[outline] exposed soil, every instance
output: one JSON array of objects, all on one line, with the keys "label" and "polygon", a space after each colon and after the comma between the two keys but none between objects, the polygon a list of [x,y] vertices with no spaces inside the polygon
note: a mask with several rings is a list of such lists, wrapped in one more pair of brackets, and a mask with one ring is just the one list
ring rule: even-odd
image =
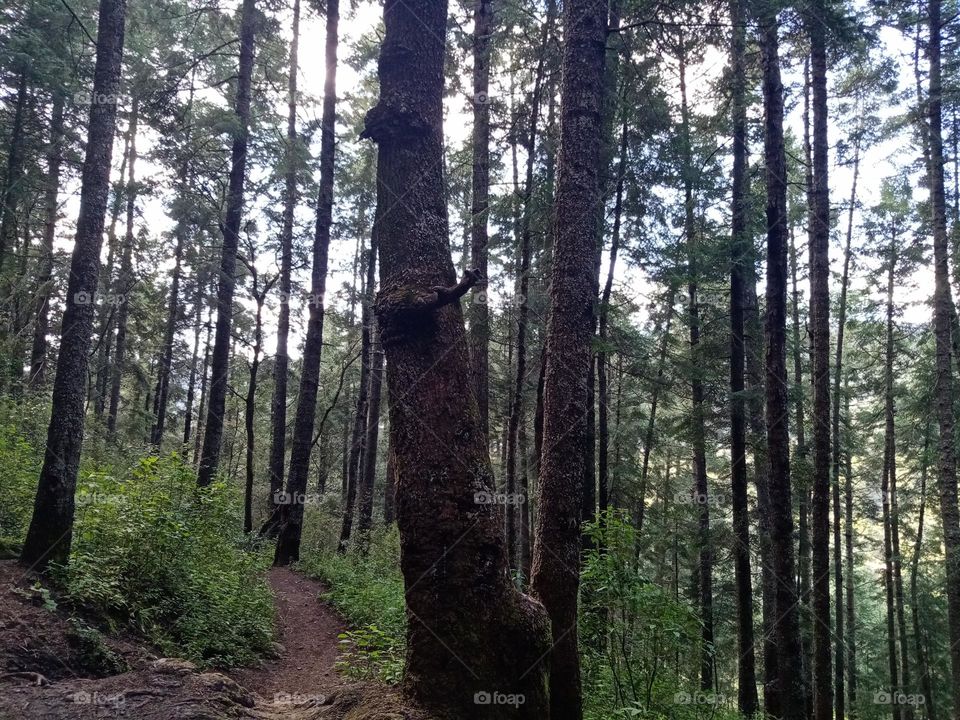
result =
[{"label": "exposed soil", "polygon": [[[76,641],[75,623],[51,604],[49,594],[32,588],[37,578],[25,574],[13,561],[0,561],[0,720],[84,720],[88,718],[135,718],[139,720],[215,720],[226,718],[272,720],[431,720],[405,704],[393,690],[376,684],[348,682],[334,671],[340,633],[346,628],[342,619],[319,599],[323,586],[288,569],[271,569],[268,578],[278,603],[278,656],[254,668],[235,669],[227,673],[199,671],[193,664],[179,658],[159,658],[137,638],[100,636],[96,653]],[[106,673],[119,665],[131,668],[127,672]]]}]

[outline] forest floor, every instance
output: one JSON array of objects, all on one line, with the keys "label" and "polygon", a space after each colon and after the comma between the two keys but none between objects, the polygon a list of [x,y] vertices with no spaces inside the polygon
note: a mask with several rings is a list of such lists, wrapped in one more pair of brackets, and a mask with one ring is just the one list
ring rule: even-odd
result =
[{"label": "forest floor", "polygon": [[268,579],[275,595],[278,619],[278,655],[257,667],[233,669],[225,672],[203,671],[184,659],[158,657],[155,650],[131,635],[116,637],[89,630],[93,623],[76,624],[75,616],[64,612],[49,592],[38,588],[35,575],[25,574],[14,561],[0,561],[0,720],[42,719],[133,718],[148,720],[216,720],[222,718],[246,718],[270,720],[430,720],[405,704],[393,690],[377,684],[353,682],[339,675],[334,668],[338,653],[339,635],[346,627],[342,618],[319,598],[324,586],[287,569],[270,569]]}]

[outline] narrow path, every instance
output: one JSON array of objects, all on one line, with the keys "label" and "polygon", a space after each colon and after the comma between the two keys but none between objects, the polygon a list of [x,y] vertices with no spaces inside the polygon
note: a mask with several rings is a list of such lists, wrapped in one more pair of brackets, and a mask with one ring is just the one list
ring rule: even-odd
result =
[{"label": "narrow path", "polygon": [[268,581],[274,593],[278,616],[279,641],[284,649],[279,657],[256,668],[239,668],[228,673],[235,681],[269,701],[280,695],[314,695],[327,694],[344,683],[333,667],[338,655],[338,636],[347,629],[343,619],[318,597],[327,589],[321,584],[289,569],[274,567],[268,571]]}]

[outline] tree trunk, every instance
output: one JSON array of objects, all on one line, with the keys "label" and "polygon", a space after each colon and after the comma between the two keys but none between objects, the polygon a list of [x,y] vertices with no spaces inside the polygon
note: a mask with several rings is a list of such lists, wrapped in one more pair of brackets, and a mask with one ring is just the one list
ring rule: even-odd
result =
[{"label": "tree trunk", "polygon": [[960,511],[958,507],[956,462],[954,442],[953,391],[951,331],[952,302],[950,294],[943,167],[941,57],[941,0],[929,0],[929,63],[928,129],[930,150],[929,177],[935,268],[934,325],[936,340],[936,380],[934,388],[940,432],[939,489],[945,551],[947,603],[954,711],[954,715],[960,715]]},{"label": "tree trunk", "polygon": [[[50,562],[66,563],[70,551],[74,511],[74,495],[83,436],[85,389],[94,310],[94,305],[86,300],[95,296],[98,282],[99,259],[108,194],[113,137],[116,126],[116,104],[107,102],[91,104],[85,158],[82,170],[80,208],[63,319],[60,349],[53,389],[52,415],[48,429],[46,449],[31,521],[20,559],[22,565],[44,570]],[[118,93],[124,32],[125,0],[100,0],[93,96],[116,97]]]},{"label": "tree trunk", "polygon": [[747,229],[747,198],[749,193],[747,173],[748,154],[747,141],[745,49],[746,39],[744,8],[741,0],[730,0],[730,15],[733,26],[730,53],[732,79],[731,118],[733,150],[730,295],[731,487],[733,514],[734,544],[733,550],[736,591],[738,653],[738,711],[746,717],[753,716],[759,710],[754,649],[753,598],[750,560],[750,538],[747,489],[745,375],[744,265],[754,259]]},{"label": "tree trunk", "polygon": [[212,483],[218,471],[223,430],[223,422],[229,378],[229,367],[237,248],[242,217],[249,131],[251,93],[256,23],[256,0],[243,0],[241,11],[240,48],[237,89],[234,108],[237,124],[231,150],[231,162],[225,219],[221,226],[223,242],[217,292],[217,318],[211,362],[211,374],[203,446],[198,474],[198,484],[203,487]]},{"label": "tree trunk", "polygon": [[813,720],[831,720],[833,711],[832,676],[832,649],[830,599],[830,555],[829,548],[830,526],[830,346],[829,247],[830,219],[828,169],[828,132],[827,109],[825,11],[824,0],[816,0],[810,8],[808,31],[811,45],[811,72],[813,123],[812,143],[813,155],[812,228],[810,236],[810,320],[812,339],[813,412],[812,545],[813,675]]},{"label": "tree trunk", "polygon": [[[890,684],[888,692],[894,699],[900,690],[898,663],[895,628],[895,607],[893,583],[891,529],[889,499],[889,481],[891,465],[897,460],[891,456],[889,420],[885,435],[883,470],[881,489],[884,539],[883,543],[884,551],[884,590],[886,605],[887,654]],[[891,705],[894,720],[900,720],[902,713],[901,703],[895,702]]]},{"label": "tree trunk", "polygon": [[500,506],[476,501],[493,490],[491,469],[475,392],[459,299],[479,277],[472,272],[457,285],[450,252],[443,172],[442,104],[447,2],[433,0],[411,0],[387,4],[384,12],[385,33],[379,61],[380,99],[366,117],[363,135],[378,143],[376,227],[380,245],[380,284],[376,312],[387,361],[387,377],[397,477],[397,507],[408,622],[407,657],[403,686],[405,693],[439,719],[475,716],[477,698],[491,692],[522,693],[527,701],[514,711],[507,705],[489,705],[484,712],[489,718],[542,718],[546,711],[546,682],[541,659],[547,650],[548,619],[537,605],[515,591],[509,579]]},{"label": "tree trunk", "polygon": [[834,676],[835,694],[834,699],[836,718],[840,720],[846,716],[845,672],[847,645],[844,623],[843,547],[841,533],[843,510],[841,506],[840,483],[841,448],[840,435],[840,414],[841,380],[843,369],[843,355],[847,305],[847,297],[853,228],[853,219],[856,203],[860,161],[860,149],[858,140],[854,150],[853,175],[841,282],[833,383],[832,412],[831,418],[832,454],[831,467],[832,471],[833,531],[834,596],[836,605],[835,616]]},{"label": "tree trunk", "polygon": [[200,338],[203,325],[202,320],[203,294],[202,285],[199,275],[195,280],[197,284],[194,300],[194,339],[188,380],[185,407],[183,445],[185,455],[191,438],[193,416],[193,409],[199,351]]},{"label": "tree trunk", "polygon": [[779,63],[779,45],[775,12],[767,8],[761,17],[763,69],[763,94],[765,110],[765,137],[767,253],[766,310],[765,330],[766,344],[766,422],[769,471],[769,530],[775,591],[775,619],[773,629],[777,639],[777,681],[776,691],[779,716],[787,720],[800,720],[804,715],[804,698],[795,577],[789,447],[786,354],[787,225],[786,198],[786,166],[783,133],[783,93]]},{"label": "tree trunk", "polygon": [[374,322],[373,305],[378,240],[376,225],[371,235],[371,246],[367,256],[361,316],[361,369],[358,392],[349,449],[345,449],[349,458],[345,502],[338,545],[338,552],[345,552],[352,534],[354,520],[356,500],[364,474],[365,447],[370,385],[370,373],[372,366],[372,326]]},{"label": "tree trunk", "polygon": [[130,301],[130,297],[134,283],[132,263],[133,246],[135,242],[134,231],[134,223],[137,195],[136,176],[135,172],[138,155],[136,144],[139,118],[139,100],[134,98],[129,120],[129,141],[128,174],[126,186],[126,227],[121,255],[121,260],[117,290],[109,299],[116,307],[116,332],[107,423],[108,433],[115,434],[119,408],[125,359]]},{"label": "tree trunk", "polygon": [[375,326],[372,330],[371,353],[371,366],[369,378],[368,412],[364,445],[363,473],[359,494],[357,532],[360,540],[361,548],[365,551],[368,545],[372,523],[378,447],[384,354],[378,330]]},{"label": "tree trunk", "polygon": [[844,399],[847,430],[845,460],[845,496],[844,521],[846,573],[845,605],[846,603],[845,643],[847,650],[847,682],[849,715],[855,716],[857,704],[856,623],[854,580],[853,525],[853,483],[852,460],[852,441],[850,429],[850,413],[849,374],[844,379]]},{"label": "tree trunk", "polygon": [[208,316],[206,327],[206,336],[204,346],[204,354],[201,378],[201,389],[197,417],[197,429],[195,435],[193,457],[193,464],[198,467],[200,459],[200,453],[203,436],[204,427],[203,422],[205,415],[206,401],[207,397],[211,341],[212,317],[212,309]]},{"label": "tree trunk", "polygon": [[325,308],[323,299],[325,291],[333,207],[336,106],[336,86],[339,10],[339,0],[328,0],[326,10],[325,81],[321,122],[320,183],[312,257],[311,298],[306,338],[304,348],[298,403],[295,418],[287,480],[286,495],[295,502],[280,506],[278,539],[273,565],[284,566],[299,560],[304,506],[295,499],[304,496],[307,486],[312,446],[321,361]]},{"label": "tree trunk", "polygon": [[244,532],[250,534],[253,528],[252,507],[253,487],[255,471],[254,464],[255,434],[254,427],[256,394],[262,344],[262,311],[266,292],[257,293],[256,275],[254,278],[254,293],[257,306],[255,320],[253,355],[249,370],[249,380],[247,394],[245,398],[245,412],[244,421],[246,436],[246,467],[244,509]]},{"label": "tree trunk", "polygon": [[490,111],[489,84],[491,48],[494,21],[493,0],[479,0],[474,5],[473,63],[473,126],[472,147],[473,159],[471,196],[470,263],[481,275],[474,289],[468,309],[469,337],[471,352],[471,365],[484,435],[489,434],[489,314],[487,282],[488,264],[488,235]]},{"label": "tree trunk", "polygon": [[287,415],[287,390],[289,375],[288,341],[290,318],[293,230],[295,209],[298,201],[298,176],[300,168],[300,142],[297,132],[297,95],[300,0],[294,0],[292,26],[293,35],[290,47],[288,85],[288,108],[285,156],[285,188],[280,247],[281,256],[279,286],[280,303],[277,320],[277,343],[274,361],[274,389],[271,402],[271,441],[269,459],[269,504],[271,512],[264,534],[274,537],[278,528],[279,511],[276,499],[283,487],[286,451]]},{"label": "tree trunk", "polygon": [[550,653],[550,717],[554,720],[582,718],[582,696],[577,635],[577,597],[579,584],[581,495],[587,430],[584,424],[588,403],[587,381],[591,364],[595,295],[597,285],[596,268],[583,259],[595,257],[600,226],[602,115],[607,22],[606,3],[595,0],[568,0],[563,7],[565,33],[561,102],[561,136],[555,209],[551,294],[552,310],[548,324],[544,392],[544,425],[540,485],[532,575],[532,592],[544,602],[552,622],[554,643]]},{"label": "tree trunk", "polygon": [[28,386],[32,389],[40,389],[45,383],[48,349],[47,335],[49,330],[50,297],[52,293],[53,258],[55,233],[58,214],[58,199],[63,151],[64,119],[64,96],[57,92],[54,97],[51,117],[44,206],[45,216],[36,305],[36,312],[31,353],[30,372]]},{"label": "tree trunk", "polygon": [[28,97],[28,70],[24,65],[19,74],[10,141],[8,146],[6,175],[0,205],[0,270],[2,270],[6,254],[16,242],[18,235],[18,220],[19,200],[23,191],[22,182],[23,163],[25,114]]},{"label": "tree trunk", "polygon": [[925,701],[924,705],[927,720],[936,720],[936,705],[933,694],[928,656],[924,641],[924,635],[920,620],[918,582],[919,564],[923,543],[924,523],[926,503],[926,487],[928,468],[928,456],[930,436],[929,424],[924,433],[924,446],[921,458],[921,470],[919,492],[918,526],[910,570],[910,586],[912,618],[919,676]]}]

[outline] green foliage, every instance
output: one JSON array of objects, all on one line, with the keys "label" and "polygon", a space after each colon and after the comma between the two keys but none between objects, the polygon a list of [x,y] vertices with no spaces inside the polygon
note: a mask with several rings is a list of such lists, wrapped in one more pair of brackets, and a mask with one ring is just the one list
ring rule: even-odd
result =
[{"label": "green foliage", "polygon": [[405,653],[406,623],[403,579],[399,569],[399,536],[395,527],[374,531],[370,539],[368,554],[353,549],[342,555],[332,551],[319,550],[308,555],[302,563],[302,569],[321,580],[331,588],[326,597],[347,619],[353,629],[341,636],[341,656],[337,667],[350,677],[375,678],[394,685],[401,679]]},{"label": "green foliage", "polygon": [[42,456],[35,448],[43,446],[24,432],[22,421],[16,416],[31,411],[22,407],[15,411],[13,403],[5,402],[0,405],[0,496],[3,500],[0,504],[0,557],[16,557],[29,524]]},{"label": "green foliage", "polygon": [[736,700],[720,694],[698,692],[696,672],[700,632],[697,617],[688,605],[677,600],[669,590],[647,579],[641,571],[636,554],[636,532],[624,515],[611,511],[586,528],[594,542],[585,559],[582,581],[580,631],[586,719],[648,717],[694,718],[734,716]]},{"label": "green foliage", "polygon": [[158,645],[164,652],[180,654],[204,666],[229,666],[251,662],[269,649],[272,638],[273,608],[271,594],[259,574],[266,565],[266,555],[241,550],[239,498],[223,484],[197,489],[194,470],[176,457],[146,457],[122,478],[112,476],[108,469],[84,470],[78,483],[76,527],[70,565],[57,571],[67,601],[98,614],[110,621],[130,625]]}]

